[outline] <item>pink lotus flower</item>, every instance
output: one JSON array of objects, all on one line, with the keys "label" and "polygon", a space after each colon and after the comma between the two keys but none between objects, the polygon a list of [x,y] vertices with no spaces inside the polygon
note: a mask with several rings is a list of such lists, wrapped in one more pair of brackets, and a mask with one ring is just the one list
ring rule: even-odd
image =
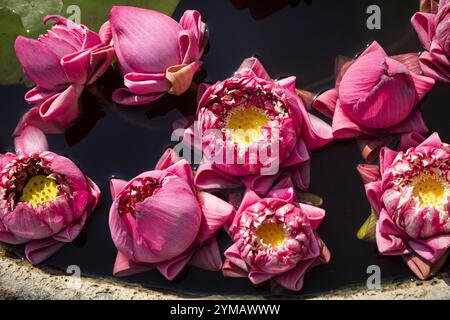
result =
[{"label": "pink lotus flower", "polygon": [[96,184],[83,174],[77,166],[70,160],[49,151],[45,136],[41,130],[31,126],[27,126],[20,137],[15,139],[16,149],[16,154],[10,153],[0,154],[0,241],[12,244],[25,244],[25,256],[33,264],[38,264],[53,254],[65,244],[73,241],[78,235],[84,226],[87,219],[96,206],[100,195],[100,191]]},{"label": "pink lotus flower", "polygon": [[419,70],[416,54],[409,54],[393,57],[389,57],[378,43],[374,42],[355,60],[345,65],[338,76],[335,88],[320,95],[313,103],[313,107],[332,118],[332,126],[334,138],[352,138],[360,136],[375,137],[406,133],[414,131],[426,133],[427,129],[417,105],[435,84],[433,79],[416,74]]},{"label": "pink lotus flower", "polygon": [[111,9],[109,21],[110,29],[112,33],[113,43],[126,88],[117,89],[113,95],[113,100],[118,103],[126,105],[140,105],[153,102],[167,93],[178,95],[182,94],[189,88],[193,76],[201,64],[200,59],[207,41],[206,32],[206,26],[201,20],[200,14],[196,11],[186,11],[178,24],[170,17],[156,11],[130,7],[115,6]]},{"label": "pink lotus flower", "polygon": [[76,120],[80,113],[78,100],[85,86],[92,84],[107,70],[114,56],[113,48],[104,42],[98,34],[90,30],[86,26],[77,24],[61,16],[46,16],[43,23],[54,19],[54,24],[47,34],[39,36],[38,39],[30,39],[20,36],[16,39],[15,46],[16,54],[28,78],[36,83],[36,87],[29,91],[25,96],[27,102],[38,106],[27,114],[22,122],[41,127],[47,132],[51,133],[64,131]]},{"label": "pink lotus flower", "polygon": [[168,149],[157,164],[155,170],[143,173],[128,182],[116,179],[111,179],[111,190],[113,201],[110,211],[109,222],[112,238],[118,250],[117,256],[113,272],[117,276],[126,276],[147,270],[154,267],[168,279],[173,280],[188,264],[209,270],[220,270],[222,264],[219,248],[215,238],[215,234],[227,220],[234,210],[232,206],[224,201],[208,193],[196,190],[193,183],[193,173],[188,163],[184,160],[180,160],[173,150]]},{"label": "pink lotus flower", "polygon": [[378,216],[376,227],[376,240],[380,253],[384,255],[402,255],[412,270],[421,279],[429,278],[445,263],[450,243],[450,221],[449,217],[450,203],[450,146],[440,141],[439,136],[435,133],[418,145],[417,142],[408,144],[416,146],[403,151],[398,152],[385,148],[381,151],[379,168],[373,167],[359,167],[364,179],[367,196],[372,207]]},{"label": "pink lotus flower", "polygon": [[411,22],[418,35],[421,42],[426,51],[420,55],[420,65],[425,75],[442,82],[450,82],[450,0],[440,0],[438,6],[433,0],[430,12],[416,12],[412,18]]},{"label": "pink lotus flower", "polygon": [[320,264],[327,263],[330,259],[330,253],[320,238],[316,231],[325,216],[324,210],[310,205],[296,202],[294,191],[291,183],[285,183],[289,179],[285,179],[276,187],[270,191],[266,198],[260,198],[254,191],[247,191],[237,212],[229,231],[234,243],[225,253],[226,258],[223,269],[224,276],[234,277],[248,277],[253,284],[257,285],[269,280],[291,290],[298,291],[302,288],[305,273],[311,268]]},{"label": "pink lotus flower", "polygon": [[197,122],[185,132],[186,141],[193,138],[195,145],[203,150],[203,160],[198,169],[195,182],[198,187],[205,189],[238,187],[243,184],[261,194],[267,192],[278,178],[284,175],[290,175],[298,188],[305,189],[309,186],[309,169],[310,151],[321,147],[332,140],[331,128],[323,121],[307,112],[301,99],[297,96],[295,87],[296,77],[291,77],[275,81],[271,79],[257,58],[249,58],[244,61],[234,76],[211,86],[204,85],[197,112]]}]

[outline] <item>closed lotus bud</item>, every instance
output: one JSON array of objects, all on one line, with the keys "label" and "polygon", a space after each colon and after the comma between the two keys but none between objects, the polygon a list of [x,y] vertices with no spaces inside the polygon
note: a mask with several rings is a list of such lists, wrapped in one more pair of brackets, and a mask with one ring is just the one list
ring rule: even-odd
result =
[{"label": "closed lotus bud", "polygon": [[186,91],[190,86],[193,76],[201,64],[200,59],[206,43],[206,26],[201,20],[200,14],[196,11],[186,11],[178,23],[167,15],[156,11],[132,7],[116,6],[110,10],[109,24],[104,25],[105,30],[110,28],[113,44],[121,72],[124,77],[125,88],[117,89],[113,95],[113,100],[118,103],[128,105],[138,105],[150,103],[167,93],[179,95]]},{"label": "closed lotus bud", "polygon": [[332,116],[333,120],[332,127],[335,138],[350,138],[363,135],[376,137],[384,135],[404,133],[415,131],[426,132],[427,130],[420,112],[417,108],[418,104],[434,84],[434,80],[427,77],[421,76],[410,70],[416,70],[417,56],[413,54],[409,54],[396,57],[389,57],[378,43],[374,42],[355,60],[345,66],[338,77],[335,88],[324,93],[315,100],[313,106],[320,111]]},{"label": "closed lotus bud", "polygon": [[143,173],[129,181],[113,179],[111,183],[111,190],[113,198],[113,203],[110,210],[109,224],[113,241],[119,251],[114,268],[114,274],[120,276],[141,272],[150,266],[154,266],[167,278],[171,280],[175,278],[188,263],[197,266],[211,270],[219,270],[222,264],[218,247],[215,238],[215,234],[227,220],[229,215],[233,212],[233,207],[224,201],[209,194],[197,191],[193,184],[193,173],[188,163],[184,160],[180,160],[172,150],[168,149],[159,162],[155,170]]}]

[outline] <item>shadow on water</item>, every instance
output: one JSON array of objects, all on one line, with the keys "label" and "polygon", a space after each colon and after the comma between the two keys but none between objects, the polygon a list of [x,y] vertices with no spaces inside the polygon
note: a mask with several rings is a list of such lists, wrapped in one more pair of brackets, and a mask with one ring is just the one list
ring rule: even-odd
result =
[{"label": "shadow on water", "polygon": [[[410,25],[409,19],[416,10],[416,2],[408,0],[389,1],[369,0],[314,1],[310,6],[306,1],[226,0],[215,1],[183,0],[173,16],[178,20],[186,9],[197,9],[207,22],[211,37],[208,51],[203,60],[203,68],[209,72],[196,74],[196,83],[205,80],[212,83],[230,76],[246,57],[257,54],[273,78],[296,74],[298,87],[317,92],[333,86],[335,60],[337,56],[354,56],[373,40],[377,40],[391,54],[422,50]],[[185,118],[192,119],[196,106],[196,94],[194,89],[178,97],[168,96],[153,105],[138,107],[117,106],[110,101],[112,89],[122,84],[117,72],[110,72],[101,79],[98,87],[87,90],[82,97],[83,118],[64,135],[51,135],[49,141],[52,151],[66,155],[78,164],[102,189],[101,205],[93,214],[86,229],[73,244],[67,245],[44,264],[65,270],[69,265],[78,265],[84,274],[110,277],[116,253],[108,228],[108,216],[111,203],[108,181],[113,176],[128,180],[144,171],[153,169],[164,149],[176,143],[170,141],[174,123]],[[324,292],[355,284],[364,284],[368,276],[366,272],[368,265],[379,265],[384,280],[397,280],[411,277],[411,273],[399,257],[387,258],[378,254],[374,244],[356,240],[355,234],[370,212],[361,181],[355,169],[356,165],[362,162],[357,146],[353,141],[337,141],[312,154],[311,192],[323,197],[327,216],[319,232],[332,253],[331,263],[313,269],[306,275],[304,294]],[[174,283],[165,280],[156,270],[123,279],[150,288],[159,288],[182,293],[207,294],[254,294],[269,295],[290,294],[278,289],[270,290],[268,285],[255,288],[245,279],[223,278],[220,272],[209,272],[192,268]],[[22,98],[27,89],[22,86],[0,86],[2,105],[0,109],[0,150],[13,150],[13,145],[10,136],[20,116],[28,107]],[[438,131],[443,140],[450,141],[448,102],[450,98],[449,85],[438,84],[422,105],[425,118],[431,131]],[[382,9],[382,30],[367,30],[366,25],[366,8],[374,3]],[[219,237],[221,249],[225,250],[231,242],[223,232]]]}]

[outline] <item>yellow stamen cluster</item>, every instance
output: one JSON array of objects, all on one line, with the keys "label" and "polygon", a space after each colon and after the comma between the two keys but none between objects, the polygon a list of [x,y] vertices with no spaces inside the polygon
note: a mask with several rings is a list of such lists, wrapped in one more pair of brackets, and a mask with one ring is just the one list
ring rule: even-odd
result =
[{"label": "yellow stamen cluster", "polygon": [[286,233],[284,228],[282,224],[271,222],[267,222],[259,226],[255,233],[258,239],[267,245],[274,247],[285,242],[286,237]]},{"label": "yellow stamen cluster", "polygon": [[20,200],[23,202],[29,203],[35,208],[44,203],[54,200],[59,194],[58,187],[56,181],[47,177],[42,175],[38,175],[33,177],[28,181],[23,190],[22,196]]},{"label": "yellow stamen cluster", "polygon": [[226,128],[231,133],[234,142],[242,146],[248,146],[253,141],[257,142],[263,138],[263,136],[260,131],[261,127],[267,124],[270,120],[266,113],[262,110],[253,106],[247,107],[243,106],[239,106],[230,111],[225,122]]},{"label": "yellow stamen cluster", "polygon": [[447,202],[447,197],[446,193],[447,183],[440,177],[436,175],[422,174],[414,178],[413,183],[413,196],[418,198],[420,203],[420,207],[425,207],[432,206],[436,208],[440,207]]}]

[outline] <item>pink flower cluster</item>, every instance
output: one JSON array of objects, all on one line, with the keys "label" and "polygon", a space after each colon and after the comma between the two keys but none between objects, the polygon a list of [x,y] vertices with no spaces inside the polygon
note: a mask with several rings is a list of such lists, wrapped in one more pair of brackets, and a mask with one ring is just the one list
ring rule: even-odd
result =
[{"label": "pink flower cluster", "polygon": [[402,255],[408,265],[420,279],[425,279],[435,274],[445,262],[450,244],[450,145],[441,142],[437,134],[434,134],[418,145],[399,152],[386,148],[381,150],[379,168],[363,166],[359,168],[364,178],[367,196],[372,207],[378,215],[378,221],[376,227],[376,240],[380,253],[387,255]]}]

